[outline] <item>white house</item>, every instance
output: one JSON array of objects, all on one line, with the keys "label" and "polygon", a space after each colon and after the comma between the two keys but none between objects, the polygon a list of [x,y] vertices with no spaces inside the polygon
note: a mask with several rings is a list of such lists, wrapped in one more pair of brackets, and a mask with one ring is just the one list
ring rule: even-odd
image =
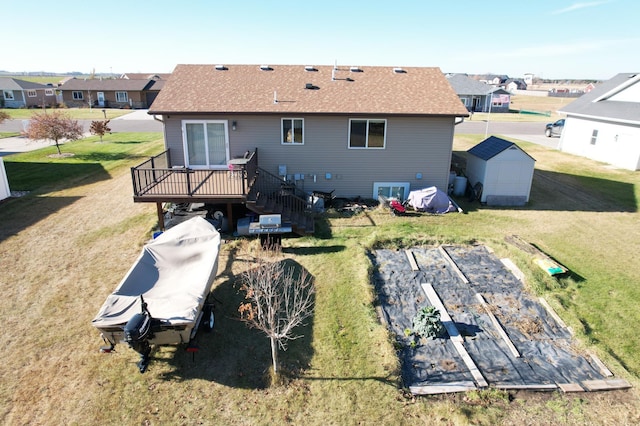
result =
[{"label": "white house", "polygon": [[4,165],[3,160],[4,159],[0,158],[0,201],[10,197],[11,194],[5,169]]},{"label": "white house", "polygon": [[466,172],[470,184],[475,187],[477,183],[482,183],[482,191],[480,202],[490,205],[503,206],[521,206],[528,202],[534,171],[535,160],[514,143],[497,137],[492,136],[468,150]]},{"label": "white house", "polygon": [[632,170],[640,170],[640,73],[620,73],[564,107],[559,112],[567,115],[559,146],[562,151],[586,157],[591,159],[608,163],[617,167]]}]

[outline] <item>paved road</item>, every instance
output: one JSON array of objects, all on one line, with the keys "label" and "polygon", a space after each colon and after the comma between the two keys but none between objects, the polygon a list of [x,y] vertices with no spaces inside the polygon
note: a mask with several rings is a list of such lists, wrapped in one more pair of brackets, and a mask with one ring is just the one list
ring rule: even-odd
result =
[{"label": "paved road", "polygon": [[544,135],[545,123],[541,122],[493,122],[489,121],[488,126],[486,121],[470,121],[466,120],[455,127],[455,134],[478,134],[490,136],[493,135],[498,135],[507,139],[516,139],[541,145],[551,148],[557,149],[560,139],[557,137],[548,138]]},{"label": "paved road", "polygon": [[[538,122],[493,122],[489,121],[488,126],[486,121],[465,121],[455,127],[455,134],[476,134],[499,135],[509,139],[516,139],[534,143],[557,149],[559,138],[548,138],[544,136],[544,123]],[[111,120],[110,125],[113,132],[162,132],[162,123],[147,114],[147,110],[138,110]],[[37,149],[48,145],[48,142],[33,142],[21,137],[0,139],[0,156]],[[23,120],[8,120],[0,126],[0,131],[13,132],[20,132],[23,128]],[[79,120],[87,133],[92,120]]]}]

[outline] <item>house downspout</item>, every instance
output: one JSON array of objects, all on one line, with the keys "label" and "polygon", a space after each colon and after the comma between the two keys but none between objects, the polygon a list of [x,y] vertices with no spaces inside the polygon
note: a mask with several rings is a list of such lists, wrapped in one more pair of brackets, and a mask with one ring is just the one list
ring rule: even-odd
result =
[{"label": "house downspout", "polygon": [[165,122],[161,119],[157,118],[157,117],[155,114],[152,116],[154,120],[159,122],[163,123]]}]

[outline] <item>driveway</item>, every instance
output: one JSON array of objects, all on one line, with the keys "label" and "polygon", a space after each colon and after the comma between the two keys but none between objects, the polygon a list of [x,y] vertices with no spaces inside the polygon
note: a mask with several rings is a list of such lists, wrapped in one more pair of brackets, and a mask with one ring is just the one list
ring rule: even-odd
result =
[{"label": "driveway", "polygon": [[499,135],[509,139],[516,139],[545,146],[553,149],[557,149],[560,141],[560,137],[553,137],[549,138],[544,135],[545,123],[537,122],[497,122],[475,121],[467,121],[455,126],[455,134],[480,134],[489,136],[494,135]]}]

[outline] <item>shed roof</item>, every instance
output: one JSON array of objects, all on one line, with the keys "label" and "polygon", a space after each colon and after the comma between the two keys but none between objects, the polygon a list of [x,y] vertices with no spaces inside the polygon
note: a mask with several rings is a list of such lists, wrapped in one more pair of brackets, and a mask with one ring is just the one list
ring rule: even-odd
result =
[{"label": "shed roof", "polygon": [[535,161],[530,155],[520,148],[514,143],[491,135],[490,137],[481,142],[470,149],[467,152],[481,159],[486,161],[494,157],[504,151],[514,146],[526,155]]},{"label": "shed roof", "polygon": [[149,110],[152,114],[173,113],[260,113],[381,114],[468,116],[468,112],[438,67],[416,67],[399,69],[390,67],[347,67],[288,65],[263,66],[255,65],[233,65],[223,66],[190,64],[177,66]]},{"label": "shed roof", "polygon": [[[607,119],[616,121],[634,123],[640,123],[640,82],[640,73],[620,73],[609,80],[597,86],[592,90],[584,94],[558,111],[570,116],[572,115],[593,118]],[[619,96],[626,91],[633,94],[629,96]]]}]

